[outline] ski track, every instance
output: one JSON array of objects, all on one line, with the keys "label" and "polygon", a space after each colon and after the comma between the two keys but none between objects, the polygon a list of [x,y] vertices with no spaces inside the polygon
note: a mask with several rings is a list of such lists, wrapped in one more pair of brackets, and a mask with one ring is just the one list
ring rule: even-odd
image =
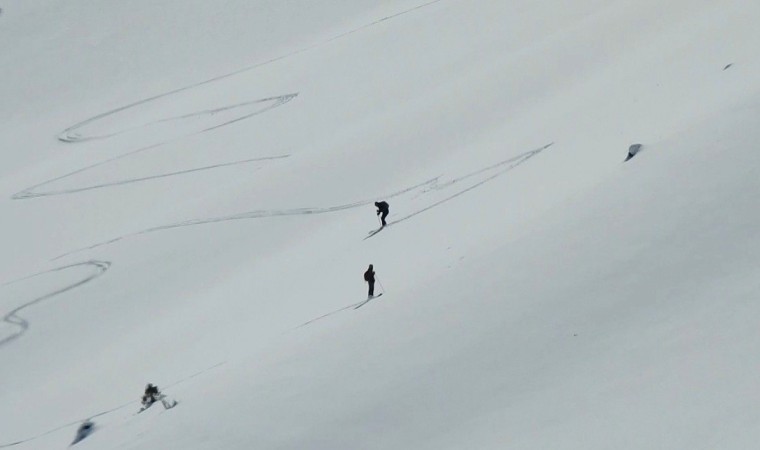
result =
[{"label": "ski track", "polygon": [[152,180],[182,175],[219,168],[288,158],[289,154],[247,159],[194,168],[148,176],[125,179],[87,186],[51,191],[34,191],[38,188],[43,186],[78,174],[114,161],[157,146],[158,145],[154,145],[95,164],[47,181],[25,189],[13,195],[12,199],[16,200],[76,193],[81,192],[98,189],[142,182]]},{"label": "ski track", "polygon": [[401,218],[387,222],[386,226],[382,227],[366,236],[363,240],[366,240],[376,235],[382,230],[396,224],[400,223],[425,212],[477,188],[488,182],[492,181],[519,166],[538,154],[552,146],[555,143],[549,143],[542,147],[503,161],[482,169],[451,180],[442,184],[436,182],[432,183],[427,191],[423,191],[422,194],[435,190],[441,190],[457,184],[461,182],[492,170],[502,168],[493,174],[447,197],[409,214]]},{"label": "ski track", "polygon": [[[141,402],[137,399],[123,403],[110,409],[93,414],[56,427],[31,437],[8,443],[0,444],[0,448],[7,448],[22,444],[31,442],[42,437],[46,436],[69,427],[76,426],[87,420],[91,420],[97,417],[101,417],[125,408],[129,406]],[[226,364],[226,362],[221,362],[199,371],[184,378],[167,385],[161,390],[164,391],[181,384],[215,369]]]},{"label": "ski track", "polygon": [[421,4],[411,8],[382,18],[349,31],[343,33],[335,36],[323,42],[325,43],[329,43],[366,29],[380,24],[383,22],[394,19],[440,2],[444,0],[434,0]]},{"label": "ski track", "polygon": [[17,314],[22,310],[43,302],[56,296],[82,286],[88,283],[102,275],[110,268],[111,262],[92,260],[90,261],[72,264],[56,268],[27,277],[8,283],[3,284],[3,286],[38,277],[49,273],[58,272],[77,267],[82,267],[87,266],[95,269],[94,273],[74,283],[32,300],[12,310],[3,317],[3,321],[20,329],[9,336],[0,339],[0,347],[7,344],[23,335],[29,328],[29,322]]},{"label": "ski track", "polygon": [[[332,213],[365,206],[382,199],[391,199],[421,189],[422,194],[445,189],[482,174],[498,169],[495,173],[445,198],[394,221],[388,222],[387,227],[407,220],[451,200],[503,175],[522,164],[554,144],[550,143],[544,146],[497,163],[482,169],[452,179],[443,183],[439,183],[440,176],[390,194],[371,198],[350,203],[326,207],[311,207],[277,210],[255,210],[232,215],[207,218],[195,219],[153,227],[117,237],[85,247],[73,250],[55,257],[53,261],[78,253],[112,244],[127,239],[151,233],[183,227],[197,226],[239,220],[245,220],[285,216],[311,215]],[[375,235],[373,234],[364,238],[364,240]]]},{"label": "ski track", "polygon": [[231,215],[189,220],[153,227],[114,238],[86,247],[67,252],[52,259],[54,261],[73,254],[115,243],[122,240],[155,232],[184,227],[196,226],[230,221],[256,219],[282,216],[315,215],[336,212],[368,205],[383,198],[393,198],[414,190],[431,183],[436,179],[432,179],[422,183],[385,196],[372,198],[351,203],[325,207],[310,207],[276,210],[255,210]]},{"label": "ski track", "polygon": [[416,11],[444,0],[433,0],[382,18],[316,43],[301,48],[277,57],[247,66],[232,72],[214,77],[200,82],[182,87],[134,102],[115,109],[110,110],[79,122],[67,128],[58,134],[58,140],[65,142],[79,142],[97,137],[88,137],[76,132],[77,130],[97,121],[105,118],[157,100],[241,74],[272,63],[283,60],[330,43],[355,33],[380,24],[384,22]]},{"label": "ski track", "polygon": [[198,118],[210,118],[221,113],[263,103],[272,103],[260,109],[245,113],[213,125],[201,126],[199,130],[190,135],[199,134],[223,127],[254,116],[283,105],[296,97],[299,93],[292,93],[283,95],[247,101],[230,105],[188,113],[177,116],[160,119],[134,126],[128,127],[109,133],[98,135],[83,135],[73,131],[125,110],[125,108],[96,116],[67,129],[58,135],[58,139],[64,142],[73,143],[99,139],[105,139],[145,128]]},{"label": "ski track", "polygon": [[295,328],[297,329],[303,327],[320,320],[349,309],[355,308],[365,303],[367,301],[362,301],[360,302],[354,303],[323,315],[315,318],[303,323]]},{"label": "ski track", "polygon": [[[37,191],[43,186],[78,175],[98,167],[150,150],[154,150],[171,142],[211,131],[252,117],[266,112],[283,105],[294,99],[298,94],[295,93],[255,100],[224,107],[187,114],[167,119],[163,119],[109,134],[97,136],[89,136],[67,139],[66,142],[77,142],[95,139],[106,139],[123,133],[156,124],[189,119],[201,116],[213,116],[217,113],[255,104],[268,103],[268,105],[262,108],[220,123],[204,127],[198,131],[190,132],[178,137],[143,147],[48,180],[24,189],[11,196],[12,200],[20,200],[41,197],[76,193],[91,190],[122,185],[175,176],[230,166],[284,158],[290,155],[284,155],[253,158],[149,176],[132,178],[75,188],[46,191]],[[98,119],[92,118],[87,123],[93,122]]]},{"label": "ski track", "polygon": [[310,320],[301,324],[294,329],[297,329],[303,327],[320,320],[341,312],[349,309],[353,309],[355,310],[360,308],[383,295],[384,293],[378,295],[356,303],[351,304],[323,315]]}]

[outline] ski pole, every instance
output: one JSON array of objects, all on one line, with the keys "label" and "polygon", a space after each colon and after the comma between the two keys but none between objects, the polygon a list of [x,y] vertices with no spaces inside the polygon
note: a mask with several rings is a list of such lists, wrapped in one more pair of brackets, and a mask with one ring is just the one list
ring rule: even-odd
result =
[{"label": "ski pole", "polygon": [[379,277],[376,276],[375,278],[379,285],[382,290],[383,293],[385,293],[385,290],[380,280],[379,281]]}]

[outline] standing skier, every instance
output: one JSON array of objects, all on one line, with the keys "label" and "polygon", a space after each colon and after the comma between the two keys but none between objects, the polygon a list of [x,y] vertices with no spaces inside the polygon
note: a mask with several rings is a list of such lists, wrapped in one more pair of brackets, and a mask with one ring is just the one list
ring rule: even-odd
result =
[{"label": "standing skier", "polygon": [[374,297],[375,272],[374,272],[372,263],[370,264],[368,269],[364,274],[364,280],[369,284],[368,298]]},{"label": "standing skier", "polygon": [[381,202],[376,202],[374,203],[377,209],[377,215],[379,215],[381,219],[382,227],[386,226],[387,225],[386,220],[387,215],[388,217],[389,211],[389,205],[388,203],[384,201],[379,201]]}]

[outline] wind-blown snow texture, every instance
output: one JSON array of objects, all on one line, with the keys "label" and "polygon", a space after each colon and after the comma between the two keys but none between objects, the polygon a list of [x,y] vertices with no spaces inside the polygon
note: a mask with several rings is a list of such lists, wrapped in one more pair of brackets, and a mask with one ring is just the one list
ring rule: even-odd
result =
[{"label": "wind-blown snow texture", "polygon": [[[456,0],[211,1],[207,0],[6,0],[0,7],[0,215],[2,219],[0,277],[0,448],[57,450],[70,444],[85,419],[94,422],[93,433],[75,446],[83,449],[748,449],[760,441],[760,209],[760,28],[760,3],[735,0],[512,1]],[[171,410],[152,408],[137,416],[142,388],[150,381],[181,402]],[[373,263],[384,295],[367,303],[362,272]],[[380,198],[390,202],[389,228],[367,239],[378,224],[372,203]],[[634,159],[623,163],[631,144],[642,144]]]}]

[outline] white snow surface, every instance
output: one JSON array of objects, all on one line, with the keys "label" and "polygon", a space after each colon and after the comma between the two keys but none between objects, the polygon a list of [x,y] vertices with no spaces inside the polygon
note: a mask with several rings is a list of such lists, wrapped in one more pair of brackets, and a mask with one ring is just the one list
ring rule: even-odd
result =
[{"label": "white snow surface", "polygon": [[[95,432],[75,449],[750,449],[760,441],[760,72],[760,2],[743,0],[330,0],[6,0],[0,4],[0,249],[0,449],[65,449],[85,419],[95,422]],[[136,416],[142,389],[150,381],[180,403],[168,411],[156,406]],[[361,273],[373,263],[384,295],[356,308],[367,296]],[[373,203],[381,198],[390,203],[389,227],[366,239],[377,224]],[[628,146],[639,143],[643,150],[624,164]]]}]

